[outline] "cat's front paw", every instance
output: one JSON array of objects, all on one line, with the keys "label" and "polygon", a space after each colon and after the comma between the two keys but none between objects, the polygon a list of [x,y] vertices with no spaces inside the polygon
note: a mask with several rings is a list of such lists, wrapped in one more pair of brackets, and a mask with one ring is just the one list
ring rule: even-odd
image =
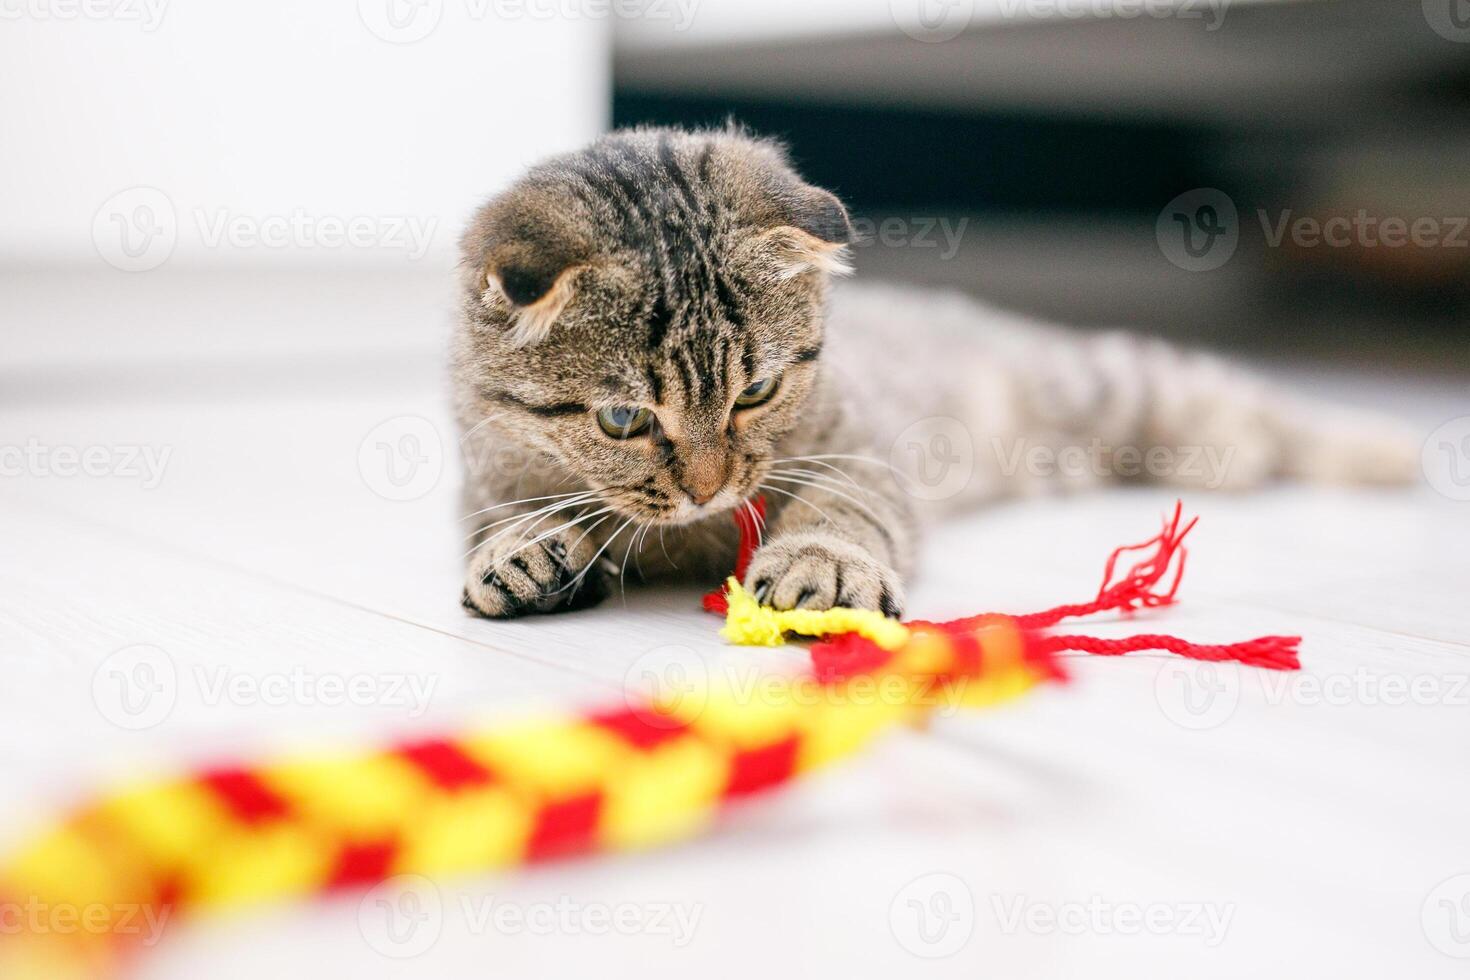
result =
[{"label": "cat's front paw", "polygon": [[896,573],[864,548],[836,535],[817,531],[806,531],[780,537],[763,546],[756,552],[747,571],[744,586],[761,602],[779,609],[799,608],[821,610],[837,606],[874,609],[896,618],[901,616],[903,605],[902,583]]},{"label": "cat's front paw", "polygon": [[465,609],[492,619],[586,608],[599,602],[607,593],[604,577],[598,569],[588,567],[595,554],[595,547],[579,529],[573,533],[553,536],[531,543],[536,535],[512,536],[482,545],[470,558],[462,601]]}]

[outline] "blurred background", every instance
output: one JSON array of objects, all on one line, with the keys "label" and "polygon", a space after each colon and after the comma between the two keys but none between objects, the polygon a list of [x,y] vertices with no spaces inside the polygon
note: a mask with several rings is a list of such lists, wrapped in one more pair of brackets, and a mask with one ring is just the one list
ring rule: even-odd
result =
[{"label": "blurred background", "polygon": [[[180,0],[103,0],[86,6],[36,0],[7,8],[0,36],[5,181],[0,182],[0,275],[10,391],[40,394],[88,372],[179,354],[199,366],[274,353],[351,355],[364,377],[438,343],[456,237],[468,210],[542,155],[575,147],[610,125],[739,121],[787,140],[806,174],[848,200],[865,241],[856,251],[860,273],[965,289],[1019,309],[1083,324],[1126,324],[1244,353],[1353,360],[1384,368],[1462,372],[1470,363],[1464,328],[1470,285],[1470,5],[1464,0],[815,0],[375,0],[308,8],[273,0],[237,8]],[[156,315],[219,274],[270,276],[272,285],[199,317]],[[161,371],[153,390],[191,382]]]},{"label": "blurred background", "polygon": [[[1463,341],[1470,252],[1462,227],[1470,202],[1463,178],[1470,163],[1470,6],[1458,0],[1339,0],[1257,3],[1224,0],[901,0],[804,6],[800,17],[774,1],[712,6],[692,30],[675,36],[630,22],[615,56],[614,122],[710,122],[728,115],[789,137],[809,174],[847,199],[870,231],[858,268],[979,292],[1007,305],[1079,323],[1129,323],[1229,346],[1270,344],[1339,354],[1403,355]],[[1402,222],[1411,234],[1374,235],[1374,222]],[[927,248],[918,241],[929,221],[938,225]],[[1185,227],[1194,237],[1192,257],[1181,239]],[[1313,232],[1335,218],[1329,237]]]},{"label": "blurred background", "polygon": [[[574,147],[611,124],[740,122],[787,139],[808,175],[848,200],[866,241],[858,250],[859,271],[973,290],[1003,304],[1075,322],[1131,324],[1228,347],[1285,349],[1464,368],[1469,261],[1470,11],[1464,0],[807,0],[369,0],[318,9],[272,1],[237,9],[165,0],[113,0],[84,8],[38,2],[9,9],[0,37],[6,179],[0,187],[0,257],[9,290],[23,300],[56,287],[56,273],[94,273],[105,290],[127,275],[266,270],[361,271],[434,275],[452,263],[454,239],[468,209],[541,155]],[[96,309],[75,296],[54,324],[7,316],[13,351],[78,356],[62,333],[93,328]],[[197,325],[189,338],[155,337],[146,323],[129,323],[112,341],[224,344],[223,325]],[[374,342],[391,346],[408,323],[369,327]]]}]

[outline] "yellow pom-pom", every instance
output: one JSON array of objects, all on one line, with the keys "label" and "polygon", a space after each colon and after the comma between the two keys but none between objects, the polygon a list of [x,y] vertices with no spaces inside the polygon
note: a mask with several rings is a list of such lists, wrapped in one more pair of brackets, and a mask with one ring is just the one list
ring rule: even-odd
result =
[{"label": "yellow pom-pom", "polygon": [[892,650],[899,648],[908,640],[909,630],[899,622],[875,611],[840,607],[824,610],[778,610],[762,606],[731,577],[728,581],[726,626],[720,632],[730,642],[742,645],[776,646],[783,644],[786,632],[807,636],[825,636],[857,632],[885,649]]},{"label": "yellow pom-pom", "polygon": [[720,634],[734,644],[754,646],[776,646],[784,643],[784,631],[777,619],[777,611],[760,605],[751,594],[745,591],[733,576],[727,580],[727,605],[726,623]]}]

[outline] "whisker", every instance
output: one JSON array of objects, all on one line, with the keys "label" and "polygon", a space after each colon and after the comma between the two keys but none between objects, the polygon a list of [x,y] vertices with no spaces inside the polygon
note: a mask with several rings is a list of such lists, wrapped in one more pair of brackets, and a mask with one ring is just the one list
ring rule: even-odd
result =
[{"label": "whisker", "polygon": [[[470,537],[480,534],[491,527],[509,522],[507,526],[474,545],[467,554],[472,554],[475,550],[488,547],[508,534],[519,532],[522,539],[529,533],[533,533],[543,521],[565,510],[582,507],[589,504],[595,505],[604,502],[580,498],[579,499],[552,504],[525,515],[505,519],[495,522],[473,533]],[[584,513],[578,516],[576,521],[590,515]]]},{"label": "whisker", "polygon": [[807,506],[814,510],[830,523],[836,525],[837,522],[832,519],[827,513],[815,504],[796,494],[777,487],[770,486],[763,483],[761,488],[777,493],[781,494]]},{"label": "whisker", "polygon": [[679,567],[676,562],[672,559],[667,550],[665,540],[665,533],[666,525],[659,523],[659,544],[664,557],[669,563],[672,568],[677,571]]},{"label": "whisker", "polygon": [[655,519],[650,517],[643,526],[640,538],[634,558],[635,569],[639,577],[640,581],[646,580],[646,576],[641,566],[641,551],[649,533],[651,532]]},{"label": "whisker", "polygon": [[626,567],[630,556],[637,545],[640,532],[648,526],[648,522],[641,522],[630,537],[630,541],[619,571],[619,585],[622,601],[626,609]]},{"label": "whisker", "polygon": [[858,507],[870,516],[879,527],[889,531],[888,523],[884,520],[866,504],[854,497],[841,491],[830,485],[806,481],[800,478],[774,475],[767,479],[773,479],[792,484],[805,486],[844,499]]},{"label": "whisker", "polygon": [[[461,560],[465,559],[483,549],[487,549],[495,542],[505,535],[517,530],[516,525],[505,529],[477,543],[461,556]],[[528,531],[532,530],[542,521],[552,516],[554,512],[541,515],[530,527],[522,530],[523,535]],[[580,514],[562,526],[570,526],[592,515]],[[509,554],[513,554],[521,550],[525,545],[520,543]]]},{"label": "whisker", "polygon": [[497,417],[501,417],[499,413],[492,412],[473,426],[464,432],[460,437],[461,444],[474,433]]},{"label": "whisker", "polygon": [[523,504],[552,500],[563,499],[584,494],[591,494],[596,492],[590,490],[521,499],[502,503],[463,515],[460,520],[464,521],[489,512],[507,507]]},{"label": "whisker", "polygon": [[525,545],[525,540],[527,536],[535,533],[538,526],[544,521],[556,515],[562,510],[583,506],[589,501],[577,501],[549,511],[543,512],[533,520],[519,524],[514,524],[497,533],[494,537],[498,538],[513,533],[517,535],[517,542],[512,553],[517,552]]},{"label": "whisker", "polygon": [[592,495],[550,503],[521,514],[515,514],[489,522],[480,526],[470,533],[465,539],[481,534],[490,529],[508,523],[516,523],[571,507],[578,506],[591,501]]},{"label": "whisker", "polygon": [[[843,485],[830,475],[822,472],[800,468],[773,469],[772,474],[798,476],[841,489]],[[848,482],[856,492],[866,497],[871,497],[874,491],[849,479]]]},{"label": "whisker", "polygon": [[563,591],[569,588],[574,590],[594,567],[601,556],[623,531],[634,522],[635,517],[629,517],[614,531],[597,551],[582,572],[569,584],[556,591]]},{"label": "whisker", "polygon": [[[834,465],[820,460],[802,460],[822,467],[841,477],[856,490],[862,490],[866,492],[871,492],[856,482],[849,473]],[[805,469],[787,468],[785,469],[776,469],[775,472],[789,472],[816,476],[826,474],[818,474],[814,471]],[[782,460],[781,462],[789,462],[795,460]]]},{"label": "whisker", "polygon": [[863,462],[883,467],[895,473],[902,473],[892,463],[881,460],[875,457],[852,454],[829,453],[831,454],[816,454],[771,460],[773,463],[790,462],[801,462],[837,459]]},{"label": "whisker", "polygon": [[765,524],[764,518],[751,502],[748,499],[742,502],[745,508],[752,518],[752,522],[756,530],[757,548],[763,544]]},{"label": "whisker", "polygon": [[497,526],[513,522],[513,527],[497,533],[483,543],[493,540],[510,530],[516,525],[535,518],[548,516],[558,511],[590,502],[596,495],[590,492],[583,496],[579,496],[578,499],[561,501],[543,506],[525,514],[514,515],[485,524],[466,535],[462,540],[469,540]]},{"label": "whisker", "polygon": [[521,544],[505,554],[502,558],[507,558],[540,542],[556,535],[569,528],[573,527],[580,521],[603,514],[612,512],[614,508],[608,507],[603,510],[594,512],[590,514],[580,515],[536,536],[531,540]]},{"label": "whisker", "polygon": [[569,557],[594,530],[601,524],[611,519],[612,515],[601,517],[586,529],[583,532],[568,550]]}]

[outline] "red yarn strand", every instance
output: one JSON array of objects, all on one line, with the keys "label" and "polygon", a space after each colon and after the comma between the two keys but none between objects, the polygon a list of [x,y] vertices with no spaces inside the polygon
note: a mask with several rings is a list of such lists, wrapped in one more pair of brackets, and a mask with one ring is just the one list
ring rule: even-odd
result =
[{"label": "red yarn strand", "polygon": [[[1037,632],[1066,619],[1111,611],[1132,612],[1174,604],[1185,568],[1188,553],[1182,542],[1198,523],[1198,516],[1185,521],[1180,500],[1171,514],[1165,514],[1160,532],[1143,542],[1114,549],[1105,563],[1101,586],[1092,601],[1057,606],[1044,611],[1018,616],[990,613],[939,623],[918,620],[907,623],[911,628],[940,630],[955,636],[967,636],[983,626],[986,619],[1007,618],[1028,632],[1029,644],[1042,656],[1065,651],[1111,656],[1148,650],[1160,650],[1203,661],[1233,661],[1252,666],[1283,670],[1300,670],[1298,651],[1300,636],[1266,636],[1228,645],[1197,644],[1166,634],[1146,634],[1114,639],[1075,635],[1050,636]],[[872,643],[854,635],[830,637],[811,650],[818,677],[831,679],[878,668],[890,656]],[[739,508],[734,515],[741,536],[735,575],[742,580],[759,541],[765,515],[764,500],[756,497],[751,508]],[[723,586],[704,596],[704,609],[723,615],[728,606]],[[1121,556],[1133,552],[1148,552],[1115,580]],[[1167,588],[1160,586],[1169,577]]]},{"label": "red yarn strand", "polygon": [[1280,670],[1299,670],[1298,648],[1301,638],[1297,636],[1265,636],[1233,644],[1217,645],[1195,644],[1170,635],[1146,634],[1114,639],[1077,635],[1057,635],[1037,634],[1029,640],[1040,652],[1051,653],[1071,651],[1107,656],[1113,656],[1148,650],[1162,650],[1192,659],[1215,662],[1232,661],[1251,666]]},{"label": "red yarn strand", "polygon": [[[1172,604],[1182,579],[1187,552],[1181,543],[1198,522],[1197,516],[1182,526],[1182,501],[1178,501],[1172,515],[1165,516],[1160,533],[1140,543],[1116,548],[1107,559],[1101,585],[1095,598],[1088,602],[1062,605],[1039,612],[1011,617],[1024,629],[1040,629],[1054,625],[1062,620],[1116,610],[1128,612]],[[1154,548],[1152,554],[1133,565],[1118,582],[1112,581],[1118,562],[1123,553]],[[984,619],[1004,614],[990,613],[937,624],[926,624],[950,631],[974,629]],[[1154,589],[1167,573],[1177,555],[1178,561],[1167,591],[1159,592]]]},{"label": "red yarn strand", "polygon": [[[734,510],[734,517],[739,535],[734,576],[737,580],[743,580],[752,557],[761,544],[766,517],[765,499],[758,495]],[[723,616],[727,613],[726,586],[722,583],[719,587],[705,594],[702,600],[703,607],[706,611]]]}]

